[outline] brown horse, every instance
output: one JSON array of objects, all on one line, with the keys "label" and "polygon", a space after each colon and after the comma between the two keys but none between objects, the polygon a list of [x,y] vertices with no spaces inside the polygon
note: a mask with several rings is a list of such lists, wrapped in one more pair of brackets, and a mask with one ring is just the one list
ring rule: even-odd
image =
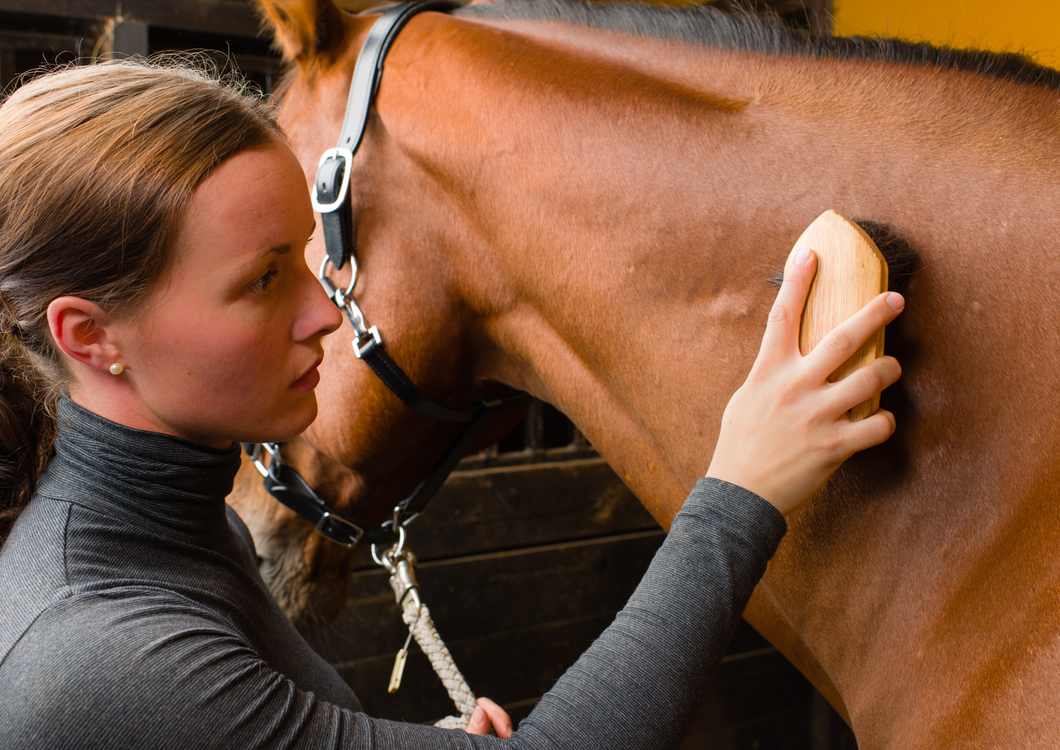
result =
[{"label": "brown horse", "polygon": [[[484,394],[522,389],[557,406],[575,422],[665,527],[709,462],[723,406],[752,364],[774,289],[767,282],[804,228],[826,208],[887,227],[920,256],[906,290],[907,310],[886,338],[906,374],[882,401],[897,417],[898,433],[886,444],[856,457],[800,512],[745,613],[748,620],[799,667],[848,720],[862,748],[1060,747],[1060,373],[1058,351],[1060,254],[1050,245],[1060,229],[1060,75],[1012,56],[946,51],[892,41],[801,37],[774,23],[698,9],[675,11],[543,2],[473,6],[451,15],[426,13],[412,20],[393,47],[351,181],[354,235],[361,266],[355,296],[394,357],[430,396],[463,407]],[[318,419],[304,437],[285,446],[286,459],[344,511],[381,520],[444,448],[456,428],[417,415],[390,394],[351,350],[349,327],[327,340]],[[328,0],[270,0],[264,4],[287,56],[297,63],[281,90],[283,124],[310,180],[320,153],[335,144],[357,51],[373,19],[339,12]],[[349,557],[263,495],[255,475],[247,474],[233,498],[257,537],[264,568],[291,611],[306,607],[309,597],[341,590]],[[313,268],[325,254],[320,241],[306,251]]]}]

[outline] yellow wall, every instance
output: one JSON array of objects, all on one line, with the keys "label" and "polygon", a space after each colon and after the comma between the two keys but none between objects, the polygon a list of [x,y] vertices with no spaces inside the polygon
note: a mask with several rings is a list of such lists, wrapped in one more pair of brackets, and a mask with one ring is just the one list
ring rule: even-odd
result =
[{"label": "yellow wall", "polygon": [[835,33],[842,35],[863,34],[877,34],[962,47],[974,46],[1003,51],[1021,51],[1030,54],[1040,63],[1060,68],[1060,0],[834,0]]}]

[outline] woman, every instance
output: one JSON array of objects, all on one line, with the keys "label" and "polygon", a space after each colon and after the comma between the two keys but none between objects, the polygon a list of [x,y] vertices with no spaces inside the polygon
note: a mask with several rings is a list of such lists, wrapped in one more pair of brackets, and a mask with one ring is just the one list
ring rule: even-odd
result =
[{"label": "woman", "polygon": [[887,439],[895,425],[887,411],[852,425],[842,413],[898,379],[898,364],[886,357],[858,376],[830,386],[825,377],[905,304],[897,294],[882,295],[844,325],[834,341],[803,358],[797,348],[799,315],[816,263],[804,248],[777,297],[757,363],[728,406],[707,479],[699,481],[628,607],[512,735],[502,711],[485,701],[470,730],[485,733],[491,721],[503,738],[369,719],[346,684],[302,640],[262,585],[247,529],[223,503],[239,464],[239,442],[286,441],[313,421],[322,340],[341,320],[303,260],[314,222],[303,174],[265,104],[189,70],[126,63],[71,69],[35,79],[0,106],[0,328],[3,344],[0,428],[6,541],[0,553],[0,747],[349,747],[663,748],[676,746],[749,596],[786,528],[783,520],[852,453]]}]

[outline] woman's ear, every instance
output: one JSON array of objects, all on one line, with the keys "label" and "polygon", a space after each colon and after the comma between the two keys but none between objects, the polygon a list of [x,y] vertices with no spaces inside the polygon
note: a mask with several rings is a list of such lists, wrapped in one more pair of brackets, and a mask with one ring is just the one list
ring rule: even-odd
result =
[{"label": "woman's ear", "polygon": [[108,371],[112,364],[121,362],[121,353],[119,344],[108,325],[109,316],[102,308],[84,299],[66,296],[51,301],[47,311],[50,333],[61,351],[79,363],[98,370]]}]

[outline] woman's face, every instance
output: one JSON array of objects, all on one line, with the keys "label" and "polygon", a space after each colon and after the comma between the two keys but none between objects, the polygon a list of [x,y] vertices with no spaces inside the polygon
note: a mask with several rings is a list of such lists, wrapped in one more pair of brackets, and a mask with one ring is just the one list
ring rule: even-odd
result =
[{"label": "woman's face", "polygon": [[323,358],[322,337],[340,326],[341,315],[306,264],[304,250],[314,229],[314,217],[302,168],[286,145],[277,142],[268,148],[243,152],[226,161],[196,189],[187,208],[170,265],[142,312],[127,321],[122,340],[123,375],[135,394],[140,426],[222,448],[232,441],[261,442],[286,440],[304,430],[316,416],[317,367]]}]

